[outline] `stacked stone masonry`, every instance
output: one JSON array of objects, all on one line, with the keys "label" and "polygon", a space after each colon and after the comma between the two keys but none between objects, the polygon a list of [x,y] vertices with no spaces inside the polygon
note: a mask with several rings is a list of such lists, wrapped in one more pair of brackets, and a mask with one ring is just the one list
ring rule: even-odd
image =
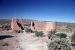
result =
[{"label": "stacked stone masonry", "polygon": [[24,29],[29,28],[35,31],[51,31],[53,29],[57,29],[55,30],[59,31],[63,32],[61,31],[65,32],[66,29],[67,33],[69,31],[70,32],[75,31],[75,23],[70,23],[56,22],[51,22],[47,21],[49,22],[45,21],[40,21],[27,19],[14,19],[14,18],[10,20],[9,19],[7,20],[0,20],[0,31],[2,30],[2,26],[1,25],[6,24],[10,25],[11,27],[10,26],[11,30],[15,31],[13,30],[21,30],[21,26],[20,28],[17,24],[17,21]]}]

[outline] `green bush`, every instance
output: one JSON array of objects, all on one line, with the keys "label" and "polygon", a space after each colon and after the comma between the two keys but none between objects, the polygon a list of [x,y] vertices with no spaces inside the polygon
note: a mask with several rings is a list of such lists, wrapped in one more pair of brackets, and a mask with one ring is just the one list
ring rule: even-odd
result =
[{"label": "green bush", "polygon": [[35,35],[35,36],[40,37],[42,37],[44,33],[42,31],[38,32],[39,31],[34,31]]},{"label": "green bush", "polygon": [[75,42],[75,33],[73,33],[71,37],[71,41]]},{"label": "green bush", "polygon": [[55,35],[59,36],[61,38],[66,38],[68,36],[64,33],[59,33]]},{"label": "green bush", "polygon": [[2,25],[2,29],[5,30],[10,30],[11,29],[11,25]]},{"label": "green bush", "polygon": [[54,34],[55,36],[56,31],[57,30],[52,30],[48,32],[48,36],[49,40]]},{"label": "green bush", "polygon": [[48,38],[49,36],[51,40],[48,42],[48,49],[51,50],[71,50],[70,45],[67,38],[66,39],[67,35],[64,33],[56,33],[55,31],[51,31],[50,33],[49,31]]},{"label": "green bush", "polygon": [[71,50],[70,45],[67,40],[66,38],[60,38],[62,39],[58,38],[59,39],[56,38],[55,40],[51,41],[48,45],[48,49],[51,50]]},{"label": "green bush", "polygon": [[27,29],[24,31],[32,33],[34,32],[30,29]]}]

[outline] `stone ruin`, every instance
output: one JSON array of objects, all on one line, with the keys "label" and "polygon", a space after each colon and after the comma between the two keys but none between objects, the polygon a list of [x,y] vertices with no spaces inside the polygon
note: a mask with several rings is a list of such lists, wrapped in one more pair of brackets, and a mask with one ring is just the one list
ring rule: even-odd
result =
[{"label": "stone ruin", "polygon": [[23,30],[30,29],[34,31],[51,31],[52,29],[56,29],[58,33],[59,32],[75,32],[75,23],[70,23],[56,22],[51,22],[47,21],[49,22],[45,21],[40,21],[27,19],[22,19],[12,18],[11,20],[7,19],[8,20],[3,19],[5,20],[0,20],[0,31],[7,30],[12,30],[13,33],[15,30]]},{"label": "stone ruin", "polygon": [[[38,21],[33,21],[31,25],[31,29],[37,31],[51,31],[49,30],[55,29],[56,25],[55,22],[50,22]],[[34,25],[33,26],[33,24],[34,24]]]},{"label": "stone ruin", "polygon": [[[75,32],[75,23],[68,23],[58,22],[54,22],[40,21],[35,20],[37,21],[33,20],[25,19],[12,19],[11,22],[11,26],[12,30],[22,30],[23,27],[24,31],[26,29],[30,29],[34,31],[50,31],[54,29],[56,29],[57,32],[67,32],[72,33],[70,32]],[[20,28],[18,25],[19,23],[21,26]]]},{"label": "stone ruin", "polygon": [[[55,24],[55,22],[44,22],[44,21],[29,21],[29,20],[24,21],[24,20],[21,19],[12,19],[12,21],[11,21],[11,28],[13,32],[14,30],[23,30],[27,28],[30,28],[31,30],[33,30],[33,31],[50,31],[50,30],[55,29],[56,26]],[[29,21],[29,22],[28,21]],[[27,23],[28,22],[28,23]]]},{"label": "stone ruin", "polygon": [[[21,31],[22,30],[30,29],[34,31],[50,31],[54,29],[56,29],[56,31],[58,31],[58,32],[72,32],[75,31],[75,23],[63,23],[63,22],[47,22],[47,21],[35,21],[35,20],[29,20],[29,19],[16,19],[16,18],[13,18],[12,20],[0,20],[0,31],[4,31],[5,29],[7,31],[11,30],[11,32],[16,32],[17,30]],[[8,33],[4,36],[1,35],[2,33],[0,34],[1,36],[0,37],[3,37],[1,39],[3,39],[3,40],[0,42],[0,46],[3,46],[9,49],[8,50],[16,50],[16,48],[18,48],[17,50],[24,50],[21,47],[18,47],[16,46],[17,44],[18,43],[18,46],[20,45],[22,45],[24,49],[24,46],[26,46],[26,49],[28,50],[29,48],[27,48],[29,43],[29,47],[31,45],[31,46],[35,46],[36,45],[36,43],[33,43],[35,40],[37,40],[36,42],[37,42],[37,46],[36,47],[32,47],[32,48],[35,48],[34,50],[36,50],[36,48],[37,46],[39,47],[40,46],[41,46],[41,50],[46,50],[46,48],[45,49],[44,48],[42,49],[42,46],[46,47],[47,46],[47,42],[49,40],[48,37],[46,36],[42,38],[39,39],[39,40],[37,40],[37,37],[34,36],[32,36],[33,34],[25,34],[26,33],[18,34],[17,35],[16,34],[15,35],[13,34],[13,36],[10,36],[10,35],[6,36]],[[4,24],[4,26],[11,26],[9,28],[8,27],[4,27],[4,29],[2,28]],[[0,47],[0,49],[7,50],[1,47]],[[10,45],[14,47],[9,47]],[[13,37],[17,37],[17,41],[16,38]],[[27,44],[27,46],[23,44]],[[38,46],[38,44],[41,44]],[[8,28],[8,30],[6,28]],[[11,39],[10,37],[12,37]],[[4,41],[4,39],[6,40]],[[31,41],[33,42],[31,43]],[[8,47],[5,46],[8,46]],[[41,43],[40,42],[41,41]],[[6,43],[6,42],[8,42]],[[28,42],[30,42],[28,43]],[[6,33],[6,32],[5,32]],[[13,40],[12,40],[13,39]],[[4,41],[4,42],[3,42]],[[14,42],[15,41],[15,42]],[[18,43],[19,42],[19,43]],[[45,43],[46,42],[46,43]],[[33,44],[32,43],[33,43]],[[14,48],[14,49],[13,48]],[[48,50],[48,49],[47,50]]]}]

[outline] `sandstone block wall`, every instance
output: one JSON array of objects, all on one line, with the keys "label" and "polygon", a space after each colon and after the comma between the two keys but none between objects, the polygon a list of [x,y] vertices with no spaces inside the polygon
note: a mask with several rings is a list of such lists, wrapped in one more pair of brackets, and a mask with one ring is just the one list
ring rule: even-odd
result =
[{"label": "sandstone block wall", "polygon": [[[25,30],[26,24],[28,25],[29,24],[31,25],[29,26],[28,27],[35,31],[50,31],[51,29],[55,29],[56,25],[56,23],[54,22],[50,22],[38,21],[34,21],[26,20],[18,19],[18,22],[22,25]],[[18,26],[16,20],[17,22],[17,19],[12,19],[11,24],[12,31],[13,30],[21,30],[20,26],[19,28]],[[34,27],[33,25],[34,23]]]},{"label": "sandstone block wall", "polygon": [[20,26],[19,28],[16,21],[18,20],[16,19],[12,19],[11,22],[11,27],[12,31],[19,30],[21,30]]},{"label": "sandstone block wall", "polygon": [[[37,21],[33,20],[25,19],[18,19],[18,22],[21,24],[24,29],[26,29],[26,27],[29,28],[33,29],[31,30],[40,31],[50,31],[51,29],[55,29],[59,32],[75,32],[75,23],[71,23],[57,22],[53,22],[39,21],[35,20]],[[17,19],[13,18],[12,20],[0,20],[0,30],[2,30],[2,26],[7,24],[10,25],[11,25],[11,29],[14,30],[21,30],[21,28],[17,25],[16,20],[17,22]],[[33,23],[34,23],[34,24],[33,25]]]},{"label": "sandstone block wall", "polygon": [[42,31],[49,31],[53,29],[55,29],[56,25],[56,23],[54,22],[48,22],[38,21],[34,21],[31,23],[34,23],[34,27],[32,24],[31,29],[37,31],[35,30]]},{"label": "sandstone block wall", "polygon": [[11,25],[12,31],[18,30],[22,30],[21,27],[18,26],[17,21],[25,30],[26,27],[29,28],[31,27],[29,26],[31,23],[31,21],[29,20],[19,19],[13,18],[11,21]]},{"label": "sandstone block wall", "polygon": [[[41,21],[37,21],[24,19],[19,19],[19,23],[25,28],[23,29],[27,28],[25,27],[30,28],[35,31],[49,31],[53,29],[55,29],[59,32],[74,32],[75,30],[75,23],[69,23],[57,22],[51,22]],[[12,19],[11,26],[12,30],[21,30],[16,23],[16,20],[18,19]]]}]

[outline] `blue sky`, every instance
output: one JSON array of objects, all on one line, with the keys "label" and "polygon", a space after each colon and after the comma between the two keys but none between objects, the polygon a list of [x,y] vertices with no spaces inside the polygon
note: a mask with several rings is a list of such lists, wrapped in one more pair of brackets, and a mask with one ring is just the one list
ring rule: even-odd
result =
[{"label": "blue sky", "polygon": [[38,20],[47,21],[51,21],[66,22],[70,22],[75,23],[75,1],[69,0],[0,0],[0,19],[4,18],[9,19],[15,17],[19,18],[23,18],[24,20],[24,18]]}]

